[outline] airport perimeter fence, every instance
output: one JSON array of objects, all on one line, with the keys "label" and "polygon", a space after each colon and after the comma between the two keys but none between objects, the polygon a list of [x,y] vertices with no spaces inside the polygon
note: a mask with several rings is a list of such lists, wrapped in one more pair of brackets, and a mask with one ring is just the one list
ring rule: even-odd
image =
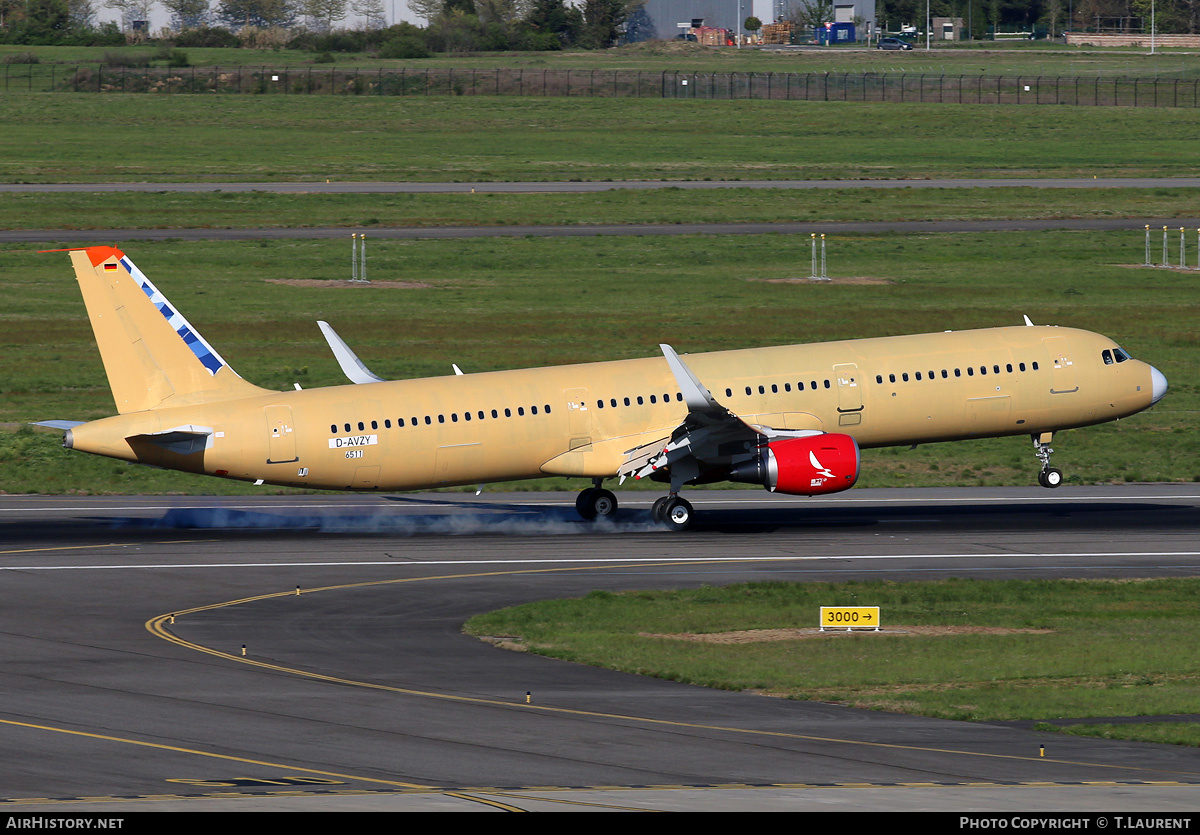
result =
[{"label": "airport perimeter fence", "polygon": [[4,65],[3,93],[60,91],[177,94],[349,95],[392,96],[498,96],[772,100],[1165,107],[1200,107],[1200,79],[1117,77],[952,75],[929,73],[797,73],[644,71],[618,70],[412,68],[363,70],[282,67],[115,68],[95,65]]}]

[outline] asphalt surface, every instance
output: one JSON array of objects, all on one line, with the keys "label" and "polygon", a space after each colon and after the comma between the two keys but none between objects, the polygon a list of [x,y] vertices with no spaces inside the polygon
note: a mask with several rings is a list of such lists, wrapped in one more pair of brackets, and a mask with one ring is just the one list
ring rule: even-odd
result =
[{"label": "asphalt surface", "polygon": [[1042,734],[1011,725],[949,722],[702,689],[507,652],[460,634],[460,623],[471,614],[528,600],[585,594],[594,589],[658,588],[770,580],[1194,576],[1200,572],[1200,492],[1192,485],[1132,485],[1104,488],[855,491],[821,500],[776,497],[754,491],[694,492],[699,529],[676,535],[649,526],[644,515],[654,494],[621,494],[622,509],[614,525],[590,526],[575,519],[571,496],[555,494],[267,497],[260,499],[161,497],[0,497],[0,803],[8,811],[174,809],[871,809],[1185,811],[1200,807],[1200,755],[1193,749]]},{"label": "asphalt surface", "polygon": [[0,193],[141,192],[246,192],[352,194],[383,193],[588,193],[623,189],[638,190],[673,188],[694,190],[762,188],[806,190],[822,189],[959,188],[1200,188],[1200,178],[1013,178],[1009,179],[956,179],[798,180],[672,181],[641,180],[596,182],[341,182],[276,182],[254,183],[221,182],[147,183],[0,183]]},{"label": "asphalt surface", "polygon": [[[417,228],[369,227],[370,238],[390,240],[491,238],[500,237],[565,237],[689,235],[835,234],[930,233],[1066,230],[1141,231],[1147,224],[1156,232],[1166,225],[1174,230],[1182,224],[1190,228],[1200,221],[1188,218],[1150,219],[1095,218],[970,221],[918,221],[668,224],[421,227]],[[87,243],[106,243],[140,240],[276,240],[345,238],[353,227],[291,227],[218,229],[207,228],[73,230],[0,230],[0,243],[12,244]]]}]

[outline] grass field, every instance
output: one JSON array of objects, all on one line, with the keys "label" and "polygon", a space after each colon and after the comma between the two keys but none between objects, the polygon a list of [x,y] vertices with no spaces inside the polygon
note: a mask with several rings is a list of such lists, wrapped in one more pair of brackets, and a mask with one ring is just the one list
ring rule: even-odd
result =
[{"label": "grass field", "polygon": [[[416,60],[384,60],[365,54],[334,54],[335,66],[363,68],[395,67],[628,69],[652,71],[671,70],[765,72],[860,71],[1011,75],[1114,76],[1176,78],[1194,78],[1200,75],[1200,56],[1191,50],[1159,50],[1151,56],[1148,49],[1099,49],[1071,47],[1049,42],[1000,44],[979,42],[974,44],[938,45],[930,52],[919,49],[904,53],[862,49],[809,49],[788,51],[710,48],[680,43],[649,43],[596,52],[492,53],[440,56]],[[43,64],[94,64],[103,62],[108,52],[164,63],[157,45],[94,48],[0,45],[0,62],[9,54],[33,52]],[[214,49],[183,48],[192,66],[305,66],[311,64],[315,54],[290,50]],[[14,76],[24,76],[26,65],[12,67]]]},{"label": "grass field", "polygon": [[[808,236],[371,242],[371,278],[422,282],[421,289],[309,287],[274,282],[347,276],[346,241],[136,244],[125,248],[246,378],[276,389],[343,382],[312,322],[332,321],[376,371],[393,379],[445,373],[452,361],[474,371],[653,354],[659,340],[692,351],[1019,323],[1021,317],[1102,331],[1165,371],[1173,391],[1154,411],[1124,422],[1067,434],[1057,442],[1056,462],[1076,482],[1200,479],[1194,436],[1197,300],[1191,275],[1130,267],[1142,262],[1142,235],[1125,233],[863,236],[830,238],[830,275],[852,281],[823,287],[782,282],[809,274]],[[1196,114],[1192,111],[762,102],[234,97],[45,94],[3,98],[5,129],[0,178],[7,181],[505,179],[1193,175]],[[1196,192],[1178,189],[1047,191],[695,192],[672,190],[576,195],[0,195],[0,228],[347,226],[711,221],[1197,215]],[[112,413],[111,400],[65,256],[34,255],[49,244],[0,252],[0,422],[93,418]],[[53,433],[0,434],[0,489],[11,491],[260,491],[63,453]],[[862,484],[1030,484],[1035,463],[1025,439],[867,452]]]},{"label": "grass field", "polygon": [[[1182,217],[1200,219],[1200,190],[1181,188],[1125,189],[858,189],[807,191],[764,189],[687,190],[671,187],[651,190],[619,190],[590,194],[275,194],[264,192],[207,194],[147,193],[8,194],[0,196],[0,229],[158,229],[343,227],[347,228],[420,227],[650,223],[932,220]],[[1189,221],[1188,250],[1195,249],[1195,223]]]},{"label": "grass field", "polygon": [[938,105],[831,102],[610,100],[593,99],[373,98],[368,97],[91,95],[62,93],[4,97],[4,154],[0,156],[0,182],[384,180],[535,180],[949,177],[1192,176],[1195,172],[1195,138],[1200,112],[1182,109]]},{"label": "grass field", "polygon": [[[476,616],[464,626],[468,634],[508,638],[520,648],[543,655],[695,684],[960,720],[1043,720],[1042,730],[1058,730],[1053,719],[1195,714],[1200,665],[1192,648],[1200,635],[1194,607],[1200,579],[1135,581],[943,581],[939,582],[759,583],[669,591],[593,592],[584,598],[533,603]],[[821,605],[880,606],[885,634],[813,634]],[[1197,745],[1200,739],[1197,723],[1157,723],[1151,727],[1099,724],[1070,727],[1071,733]],[[738,642],[729,634],[756,630]]]}]

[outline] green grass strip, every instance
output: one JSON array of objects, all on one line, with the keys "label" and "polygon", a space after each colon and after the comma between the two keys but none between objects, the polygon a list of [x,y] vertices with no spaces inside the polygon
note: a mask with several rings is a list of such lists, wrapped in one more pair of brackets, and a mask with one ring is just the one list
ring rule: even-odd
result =
[{"label": "green grass strip", "polygon": [[[503,638],[519,648],[547,656],[698,685],[838,703],[856,707],[963,720],[1040,720],[1053,727],[1053,719],[1196,714],[1200,661],[1193,650],[1200,633],[1195,613],[1200,578],[1163,580],[1081,581],[1074,580],[799,583],[765,582],[665,591],[592,592],[584,598],[531,603],[473,617],[464,627],[468,634]],[[881,606],[882,633],[816,633],[821,605]],[[1155,726],[1153,740],[1193,746],[1200,742],[1195,724],[1163,722]],[[1119,738],[1150,738],[1146,725],[1109,724],[1098,730],[1068,729]]]}]

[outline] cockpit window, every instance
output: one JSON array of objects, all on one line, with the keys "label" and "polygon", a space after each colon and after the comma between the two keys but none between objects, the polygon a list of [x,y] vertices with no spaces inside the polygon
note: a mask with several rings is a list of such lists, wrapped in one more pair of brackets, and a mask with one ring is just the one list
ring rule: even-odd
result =
[{"label": "cockpit window", "polygon": [[1114,361],[1112,351],[1108,349],[1104,349],[1102,353],[1102,357],[1105,365],[1111,365]]},{"label": "cockpit window", "polygon": [[1120,347],[1114,348],[1114,353],[1117,363],[1121,363],[1133,358],[1130,355]]}]

